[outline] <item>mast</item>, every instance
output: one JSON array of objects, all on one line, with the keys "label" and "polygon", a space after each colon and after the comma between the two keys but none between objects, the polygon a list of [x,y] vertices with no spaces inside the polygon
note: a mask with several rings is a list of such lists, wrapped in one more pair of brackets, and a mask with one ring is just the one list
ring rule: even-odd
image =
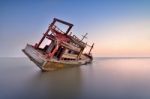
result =
[{"label": "mast", "polygon": [[92,50],[94,46],[94,43],[93,43],[88,54],[90,55]]},{"label": "mast", "polygon": [[84,38],[88,38],[86,37],[88,33],[87,33],[83,36],[82,34],[83,38],[81,40],[82,42]]}]

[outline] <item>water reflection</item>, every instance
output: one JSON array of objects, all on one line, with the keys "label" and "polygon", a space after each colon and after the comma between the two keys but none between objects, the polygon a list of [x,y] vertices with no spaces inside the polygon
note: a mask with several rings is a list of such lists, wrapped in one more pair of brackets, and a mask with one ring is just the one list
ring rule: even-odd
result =
[{"label": "water reflection", "polygon": [[[58,99],[71,99],[75,98],[75,99],[79,98],[76,96],[80,96],[81,86],[82,88],[81,76],[80,69],[78,68],[71,68],[67,70],[62,70],[55,72],[42,73],[40,72],[36,75],[32,77],[29,79],[27,84],[28,86],[26,90],[30,89],[29,93],[31,93],[31,95],[25,95],[28,96],[32,96],[38,98],[39,98],[39,94],[41,98]],[[38,93],[38,97],[37,95]]]},{"label": "water reflection", "polygon": [[[11,58],[7,59],[1,59],[0,61],[1,65],[4,64],[1,67],[0,71],[1,75],[0,77],[1,81],[0,86],[1,84],[1,88],[0,91],[3,93],[0,93],[0,97],[1,99],[6,98],[4,99],[8,98],[12,99],[13,98],[18,99],[22,98],[29,99],[75,99],[73,98],[77,99],[79,95],[80,96],[82,84],[81,80],[82,78],[80,70],[80,67],[64,69],[62,70],[51,72],[47,72],[43,73],[29,61],[27,59],[23,58]],[[8,60],[9,62],[9,63],[7,62]]]},{"label": "water reflection", "polygon": [[94,60],[92,64],[86,65],[79,67],[63,69],[58,71],[42,73],[39,68],[38,68],[30,61],[26,58],[0,58],[0,99],[56,99],[150,99],[150,76],[149,78],[150,70],[150,59],[100,59],[98,58]]}]

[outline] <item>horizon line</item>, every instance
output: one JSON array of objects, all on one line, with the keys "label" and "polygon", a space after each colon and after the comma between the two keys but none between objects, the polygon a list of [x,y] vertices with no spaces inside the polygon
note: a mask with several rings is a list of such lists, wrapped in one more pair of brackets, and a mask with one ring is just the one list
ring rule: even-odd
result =
[{"label": "horizon line", "polygon": [[[94,56],[96,57],[92,57],[95,58],[150,58],[150,56]],[[23,56],[0,56],[0,58],[27,58],[29,57]]]}]

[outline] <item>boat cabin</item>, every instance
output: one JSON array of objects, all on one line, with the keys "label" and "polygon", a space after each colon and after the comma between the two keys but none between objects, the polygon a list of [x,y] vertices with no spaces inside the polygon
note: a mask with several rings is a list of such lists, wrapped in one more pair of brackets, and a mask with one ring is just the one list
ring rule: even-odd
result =
[{"label": "boat cabin", "polygon": [[[84,55],[83,56],[83,52],[86,46],[88,46],[87,43],[84,43],[83,40],[86,36],[87,34],[81,39],[80,40],[77,36],[73,35],[72,34],[70,31],[73,26],[73,24],[67,22],[54,18],[53,22],[50,24],[47,30],[44,34],[40,41],[38,41],[40,42],[35,44],[34,48],[39,50],[40,51],[45,55],[48,57],[46,58],[53,58],[59,60],[77,60],[84,59],[86,54]],[[57,25],[56,27],[56,23],[60,23],[67,26],[68,28],[67,27],[66,31],[62,31]],[[40,47],[43,42],[46,39],[50,41],[50,43],[45,45],[44,46],[43,48]],[[90,58],[90,53],[94,45],[94,43],[91,47],[91,48],[88,54],[87,54]]]}]

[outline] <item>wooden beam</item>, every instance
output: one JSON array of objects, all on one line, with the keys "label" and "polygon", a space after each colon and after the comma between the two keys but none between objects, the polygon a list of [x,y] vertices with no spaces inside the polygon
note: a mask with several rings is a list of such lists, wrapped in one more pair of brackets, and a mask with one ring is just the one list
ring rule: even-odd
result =
[{"label": "wooden beam", "polygon": [[80,52],[80,48],[74,46],[65,42],[63,42],[60,44],[68,49],[78,52]]},{"label": "wooden beam", "polygon": [[69,27],[67,30],[65,34],[67,35],[73,26],[74,25],[70,23],[56,18],[54,18],[54,21],[59,22],[63,24],[70,26]]},{"label": "wooden beam", "polygon": [[90,49],[89,54],[89,56],[94,46],[94,43],[93,43]]}]

